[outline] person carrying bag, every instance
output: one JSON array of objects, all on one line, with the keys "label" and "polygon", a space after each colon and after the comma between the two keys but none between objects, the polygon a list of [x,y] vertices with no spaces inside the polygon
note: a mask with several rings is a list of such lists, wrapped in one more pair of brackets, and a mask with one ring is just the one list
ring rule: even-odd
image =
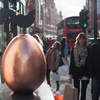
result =
[{"label": "person carrying bag", "polygon": [[70,76],[69,80],[70,84],[72,82],[72,78],[73,80],[74,87],[78,89],[78,100],[86,100],[86,92],[89,81],[90,76],[89,73],[90,73],[89,70],[88,66],[86,66],[86,63],[88,54],[87,39],[85,33],[80,33],[76,38],[75,46],[72,48],[71,55],[70,63],[69,72],[69,76]]},{"label": "person carrying bag", "polygon": [[54,74],[55,78],[53,79],[58,79],[54,81],[56,81],[57,89],[55,90],[59,90],[59,78],[57,70],[58,70],[59,63],[61,51],[61,43],[59,41],[55,41],[53,45],[51,46],[47,52],[46,58],[47,62],[47,74],[46,72],[47,77],[47,81],[50,86],[50,72],[51,70]]}]

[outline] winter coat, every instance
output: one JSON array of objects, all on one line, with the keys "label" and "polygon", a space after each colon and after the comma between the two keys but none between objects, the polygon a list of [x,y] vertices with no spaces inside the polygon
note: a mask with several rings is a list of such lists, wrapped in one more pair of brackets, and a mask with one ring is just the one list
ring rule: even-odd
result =
[{"label": "winter coat", "polygon": [[95,77],[95,78],[100,80],[100,42],[99,42],[97,43],[96,43],[91,46],[91,50],[90,50],[88,59],[87,60],[87,65],[89,66],[90,74],[91,77]]},{"label": "winter coat", "polygon": [[49,45],[47,41],[45,40],[43,40],[43,48],[45,55],[47,51],[49,49]]},{"label": "winter coat", "polygon": [[60,59],[59,63],[59,67],[60,66],[64,65],[62,58],[63,56],[67,61],[68,53],[68,46],[67,42],[63,41],[61,41],[62,46],[61,51]]},{"label": "winter coat", "polygon": [[[72,75],[73,80],[74,79],[83,79],[81,78],[85,77],[89,78],[90,74],[89,76],[89,70],[88,65],[87,67],[85,62],[84,66],[77,67],[75,64],[74,57],[74,52],[73,54],[74,50],[74,46],[71,51],[70,64],[69,70],[69,74]],[[88,47],[87,49],[87,54],[88,52]],[[87,58],[86,61],[87,63]]]},{"label": "winter coat", "polygon": [[61,53],[58,49],[52,48],[50,48],[47,52],[46,59],[47,57],[47,65],[48,69],[53,70],[55,70],[55,72],[58,68],[60,57],[60,53]]},{"label": "winter coat", "polygon": [[64,53],[64,57],[67,61],[68,53],[68,46],[67,42],[65,42]]}]

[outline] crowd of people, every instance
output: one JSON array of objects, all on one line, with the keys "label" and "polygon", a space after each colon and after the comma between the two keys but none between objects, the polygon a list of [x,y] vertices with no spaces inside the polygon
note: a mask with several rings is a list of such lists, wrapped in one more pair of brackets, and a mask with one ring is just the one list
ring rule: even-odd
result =
[{"label": "crowd of people", "polygon": [[[69,73],[69,77],[68,81],[71,85],[73,81],[73,83],[75,88],[79,89],[78,90],[78,100],[86,100],[86,93],[87,87],[90,81],[90,79],[92,79],[91,84],[92,82],[91,86],[92,100],[99,100],[100,92],[100,66],[99,68],[100,64],[99,58],[100,56],[100,43],[98,42],[93,43],[95,44],[89,45],[88,43],[86,34],[82,33],[81,33],[76,37],[76,41],[75,44],[70,53],[70,60]],[[55,78],[57,87],[56,90],[59,90],[59,81],[58,68],[64,64],[63,57],[67,62],[68,52],[68,45],[66,41],[67,38],[61,38],[61,40],[60,41],[56,40],[52,45],[49,45],[47,41],[43,38],[43,49],[46,57],[47,63],[47,74],[46,72],[47,83],[51,86],[50,78],[50,74],[51,70],[55,75]],[[79,97],[80,93],[81,95],[81,97]]]}]

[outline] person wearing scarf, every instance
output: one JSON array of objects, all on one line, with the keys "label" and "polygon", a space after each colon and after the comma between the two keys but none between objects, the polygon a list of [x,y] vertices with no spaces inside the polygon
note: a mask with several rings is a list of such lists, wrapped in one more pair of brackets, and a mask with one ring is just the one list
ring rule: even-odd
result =
[{"label": "person wearing scarf", "polygon": [[[69,79],[70,81],[68,82],[72,82],[72,78],[73,80],[74,87],[78,89],[78,100],[86,100],[86,92],[87,86],[89,82],[89,71],[86,65],[87,55],[88,57],[88,52],[87,39],[85,33],[80,33],[76,38],[75,46],[73,48],[72,46],[70,61],[69,73],[70,77]],[[79,95],[81,94],[81,96],[79,99]]]}]

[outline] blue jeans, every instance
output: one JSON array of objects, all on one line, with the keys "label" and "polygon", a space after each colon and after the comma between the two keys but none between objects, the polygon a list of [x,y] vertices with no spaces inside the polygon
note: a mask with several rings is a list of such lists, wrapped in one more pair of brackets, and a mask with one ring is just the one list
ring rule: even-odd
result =
[{"label": "blue jeans", "polygon": [[96,79],[95,77],[93,78],[92,79],[92,100],[99,100],[100,92],[100,79]]}]

